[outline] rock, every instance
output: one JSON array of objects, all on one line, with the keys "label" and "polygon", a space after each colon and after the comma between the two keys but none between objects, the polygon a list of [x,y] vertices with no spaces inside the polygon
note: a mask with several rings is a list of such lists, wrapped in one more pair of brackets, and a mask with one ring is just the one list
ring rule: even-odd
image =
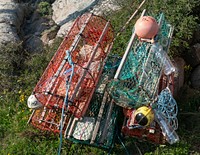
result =
[{"label": "rock", "polygon": [[[23,28],[24,32],[24,36],[25,40],[24,39],[25,48],[30,52],[38,52],[42,51],[43,45],[44,45],[48,44],[49,40],[51,40],[55,38],[59,29],[59,28],[54,21],[50,18],[46,16],[42,16],[35,10],[30,16],[28,20],[25,23]],[[38,43],[38,47],[36,49],[36,43]]]},{"label": "rock", "polygon": [[18,35],[20,31],[20,28],[23,22],[24,18],[24,9],[23,5],[21,5],[17,3],[13,0],[5,0],[0,2],[0,45],[5,44],[12,42],[16,42],[20,41],[20,39]]},{"label": "rock", "polygon": [[188,63],[193,67],[194,67],[200,64],[200,43],[197,43],[191,47],[191,49],[188,54],[187,53],[185,58]]},{"label": "rock", "polygon": [[57,37],[64,37],[68,32],[72,26],[73,22],[73,20],[69,22],[68,22],[60,27],[60,28],[57,34]]},{"label": "rock", "polygon": [[52,28],[43,32],[42,35],[41,39],[44,44],[47,45],[49,44],[49,41],[55,38],[57,34],[59,27],[57,26],[53,26]]},{"label": "rock", "polygon": [[174,65],[176,68],[176,70],[174,80],[174,87],[175,85],[174,90],[174,96],[176,97],[178,95],[179,91],[184,84],[184,67],[186,63],[185,62],[183,58],[177,57],[175,58],[174,59]]},{"label": "rock", "polygon": [[48,19],[44,18],[41,17],[38,12],[35,11],[31,16],[31,18],[25,23],[24,30],[24,35],[33,34],[37,33],[38,35],[38,36],[45,30],[49,28],[49,27],[46,23],[50,22],[49,21]]},{"label": "rock", "polygon": [[200,43],[200,24],[199,24],[195,32],[194,33],[193,42],[196,43]]},{"label": "rock", "polygon": [[5,23],[0,23],[0,46],[4,44],[6,44],[10,42],[12,42],[12,43],[16,42],[20,40],[18,35],[17,34],[17,29],[14,27],[13,27],[10,25],[4,22]]},{"label": "rock", "polygon": [[199,90],[200,90],[200,65],[198,65],[193,71],[191,75],[191,83],[193,88]]},{"label": "rock", "polygon": [[52,4],[53,14],[52,18],[58,25],[62,25],[75,18],[80,14],[81,14],[81,12],[85,11],[90,8],[98,1],[96,0],[57,0]]},{"label": "rock", "polygon": [[53,40],[49,40],[48,45],[51,46],[52,46],[55,40],[56,39],[51,39]]},{"label": "rock", "polygon": [[107,13],[111,11],[114,11],[120,9],[120,6],[116,4],[116,1],[114,0],[105,0],[101,1],[98,1],[100,2],[96,5],[95,5],[93,10],[91,11],[95,14],[98,15],[102,15]]},{"label": "rock", "polygon": [[71,27],[74,20],[80,15],[88,11],[92,12],[97,15],[101,15],[106,12],[108,12],[111,10],[115,10],[119,8],[120,7],[114,4],[115,0],[57,0],[52,4],[53,14],[52,19],[59,25],[61,26],[59,31],[58,32],[57,36],[60,37],[64,37],[67,33],[68,31]]},{"label": "rock", "polygon": [[52,4],[53,14],[52,19],[54,20],[56,24],[60,25],[61,27],[59,31],[57,36],[60,37],[64,37],[68,31],[71,27],[74,20],[82,13],[89,9],[95,4],[96,4],[97,0],[57,0]]},{"label": "rock", "polygon": [[38,53],[42,51],[43,49],[43,43],[40,38],[40,37],[32,35],[28,37],[27,36],[27,40],[25,40],[25,48],[30,52],[35,52],[36,53],[37,52]]}]

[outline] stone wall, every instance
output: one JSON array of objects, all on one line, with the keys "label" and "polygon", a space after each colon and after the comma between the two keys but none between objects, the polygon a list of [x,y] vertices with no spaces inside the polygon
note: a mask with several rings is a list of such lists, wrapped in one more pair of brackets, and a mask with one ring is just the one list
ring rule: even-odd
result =
[{"label": "stone wall", "polygon": [[5,44],[12,42],[16,42],[20,41],[19,35],[21,26],[23,22],[24,16],[24,9],[22,5],[20,5],[13,0],[1,0],[0,5],[0,45]]},{"label": "stone wall", "polygon": [[74,20],[80,15],[87,11],[88,12],[92,12],[97,15],[101,15],[102,13],[118,9],[121,8],[114,3],[115,0],[55,0],[55,1],[52,5],[53,10],[53,14],[52,19],[60,26],[60,30],[58,32],[57,36],[63,37],[64,36],[65,36],[68,31],[71,27]]}]

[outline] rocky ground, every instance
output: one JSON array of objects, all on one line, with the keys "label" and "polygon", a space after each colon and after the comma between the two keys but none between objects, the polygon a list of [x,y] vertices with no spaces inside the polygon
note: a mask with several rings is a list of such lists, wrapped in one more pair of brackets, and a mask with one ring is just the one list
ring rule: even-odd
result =
[{"label": "rocky ground", "polygon": [[13,0],[4,0],[0,2],[0,45],[3,44],[5,44],[11,42],[16,42],[20,40],[20,36],[19,35],[21,28],[21,26],[23,22],[25,13],[24,12],[23,6],[18,3],[17,3]]},{"label": "rocky ground", "polygon": [[[109,11],[118,9],[119,7],[112,3],[115,0],[56,0],[50,1],[52,0],[46,1],[51,4],[52,10],[51,15],[41,15],[39,10],[37,6],[41,0],[33,1],[29,0],[25,1],[15,0],[3,0],[0,4],[0,44],[5,44],[11,42],[16,42],[23,41],[25,45],[30,51],[41,51],[43,44],[48,44],[52,42],[51,40],[57,37],[64,37],[71,26],[74,20],[80,15],[87,11],[92,12],[99,15]],[[39,48],[34,48],[37,46]]]}]

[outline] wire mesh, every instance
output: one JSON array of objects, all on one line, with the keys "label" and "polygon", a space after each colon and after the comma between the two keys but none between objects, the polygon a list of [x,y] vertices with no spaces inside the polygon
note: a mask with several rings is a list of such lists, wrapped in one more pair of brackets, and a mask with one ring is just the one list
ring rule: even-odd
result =
[{"label": "wire mesh", "polygon": [[[156,17],[161,29],[155,39],[160,46],[155,46],[146,42],[140,42],[136,37],[118,79],[113,79],[115,73],[120,61],[119,57],[111,56],[107,57],[111,49],[114,36],[111,25],[104,18],[90,14],[84,14],[75,21],[73,26],[50,62],[47,68],[35,88],[34,93],[38,101],[42,103],[44,107],[34,112],[30,123],[41,130],[58,133],[60,128],[60,123],[63,123],[63,131],[66,135],[66,139],[78,143],[91,145],[104,148],[110,148],[113,143],[115,133],[115,129],[119,110],[119,106],[114,105],[110,119],[107,118],[109,111],[111,101],[113,98],[116,104],[125,108],[135,108],[148,104],[154,100],[156,95],[158,95],[168,83],[164,81],[162,76],[163,62],[162,57],[155,52],[162,46],[162,51],[167,52],[170,44],[170,37],[171,25],[167,23],[162,13]],[[122,132],[131,137],[137,137],[141,139],[159,143],[164,143],[164,138],[157,123],[155,129],[156,134],[149,133],[149,129],[139,130],[130,130],[127,126],[123,126]],[[66,83],[71,67],[66,57],[66,50],[70,52],[75,67],[72,82],[68,93],[69,99],[69,104],[68,111],[64,111],[64,122],[60,121],[61,111],[66,91]],[[102,102],[105,93],[108,93],[106,100]]]},{"label": "wire mesh", "polygon": [[[112,99],[108,97],[106,101],[105,106],[102,107],[102,102],[103,96],[105,92],[106,86],[110,79],[112,79],[119,64],[120,59],[118,57],[114,56],[109,56],[109,57],[106,62],[103,72],[96,89],[90,104],[86,113],[84,117],[80,120],[76,121],[75,125],[72,128],[72,132],[70,136],[65,135],[67,139],[74,142],[84,144],[100,147],[108,149],[112,146],[114,138],[116,122],[118,111],[117,107],[115,106],[112,111],[112,115],[107,126],[106,126],[105,122],[108,110],[109,105]],[[88,137],[87,140],[80,139],[83,138],[79,135],[87,134],[84,132],[84,128],[78,128],[77,130],[78,122],[80,125],[80,122],[85,118],[89,120],[90,119],[96,120],[93,123],[92,132],[88,133],[87,132],[89,139]],[[99,129],[98,127],[95,131],[95,126],[98,122],[100,124]],[[106,127],[107,131],[105,135],[102,134],[103,130]],[[100,111],[102,111],[102,115],[101,116],[99,115]],[[93,135],[95,135],[94,138],[93,137]],[[83,123],[86,124],[88,123]],[[92,138],[94,139],[93,141]]]},{"label": "wire mesh", "polygon": [[71,67],[66,57],[66,51],[70,52],[74,65],[74,73],[70,87],[69,91],[68,96],[70,103],[68,109],[73,114],[77,117],[83,116],[92,97],[92,95],[98,82],[100,76],[103,69],[105,59],[110,51],[113,39],[113,32],[111,24],[101,17],[91,14],[84,14],[76,19],[73,25],[68,34],[63,41],[37,84],[33,92],[36,97],[38,101],[49,108],[53,106],[57,106],[62,109],[62,107],[66,93],[66,81],[68,80]]},{"label": "wire mesh", "polygon": [[[35,110],[31,119],[31,124],[35,127],[43,131],[47,131],[55,133],[59,133],[60,131],[60,127],[61,119],[60,121],[61,110],[57,107],[47,108],[49,107],[44,107],[41,109]],[[66,112],[65,112],[64,116],[64,120],[63,125],[64,126],[63,129],[66,129],[67,124],[70,117],[70,114]]]},{"label": "wire mesh", "polygon": [[163,14],[156,17],[157,21],[160,25],[160,29],[158,34],[155,38],[157,43],[153,44],[146,42],[140,42],[136,37],[135,39],[126,61],[123,66],[119,77],[117,80],[115,79],[109,84],[109,88],[112,88],[110,92],[111,95],[117,104],[123,107],[128,108],[134,108],[139,107],[142,105],[146,105],[153,101],[158,92],[158,88],[159,80],[161,76],[164,63],[164,59],[163,55],[167,52],[170,44],[170,35],[172,27],[171,25],[167,23],[165,19]]}]

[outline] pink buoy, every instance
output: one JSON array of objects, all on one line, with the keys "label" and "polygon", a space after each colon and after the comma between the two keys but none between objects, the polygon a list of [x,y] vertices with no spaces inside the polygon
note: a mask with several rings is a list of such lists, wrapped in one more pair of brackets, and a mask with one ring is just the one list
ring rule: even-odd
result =
[{"label": "pink buoy", "polygon": [[150,39],[156,37],[154,36],[158,33],[159,27],[159,26],[155,19],[153,17],[149,16],[144,16],[140,18],[136,21],[135,27],[135,31],[136,35],[140,38]]}]

